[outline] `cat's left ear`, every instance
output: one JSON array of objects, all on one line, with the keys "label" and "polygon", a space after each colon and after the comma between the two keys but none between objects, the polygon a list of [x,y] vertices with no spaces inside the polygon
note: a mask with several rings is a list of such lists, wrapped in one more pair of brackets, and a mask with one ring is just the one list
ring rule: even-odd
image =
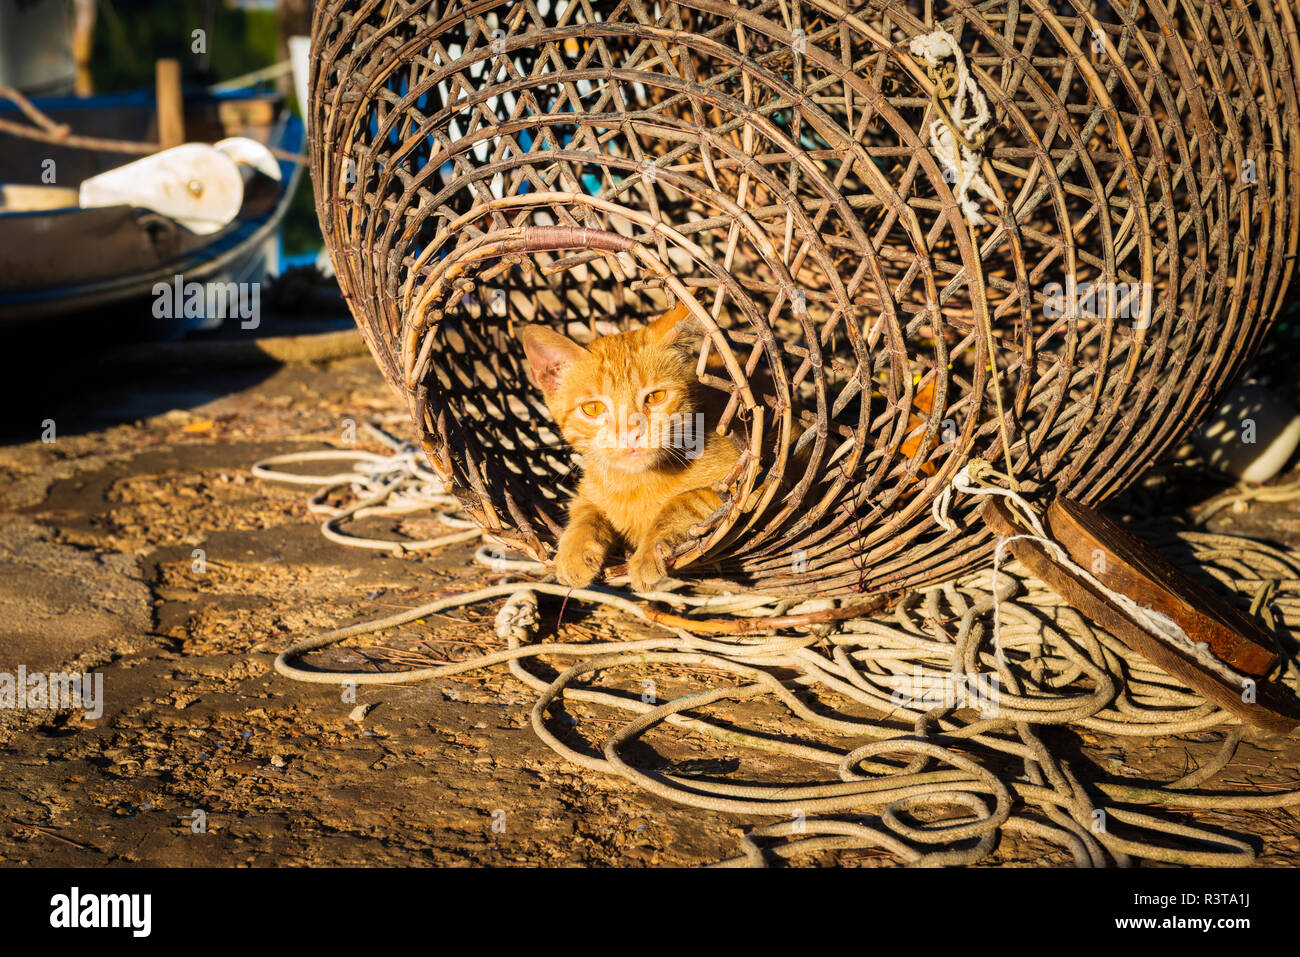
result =
[{"label": "cat's left ear", "polygon": [[661,346],[678,348],[687,353],[698,353],[699,346],[705,334],[704,326],[689,311],[684,302],[680,302],[649,326],[652,335]]},{"label": "cat's left ear", "polygon": [[587,349],[542,324],[524,325],[517,334],[522,343],[528,360],[530,374],[535,384],[548,396],[555,392],[565,372],[575,362],[588,355]]}]

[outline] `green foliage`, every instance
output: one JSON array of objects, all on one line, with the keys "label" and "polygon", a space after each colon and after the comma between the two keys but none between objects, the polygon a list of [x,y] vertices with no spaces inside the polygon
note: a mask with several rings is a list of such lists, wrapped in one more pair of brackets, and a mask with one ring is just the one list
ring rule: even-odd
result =
[{"label": "green foliage", "polygon": [[[115,92],[153,86],[155,59],[172,58],[180,60],[185,83],[211,84],[235,77],[280,60],[280,39],[274,11],[245,11],[211,0],[179,3],[173,0],[101,0],[92,60],[96,91]],[[204,30],[206,54],[194,53],[194,30]]]}]

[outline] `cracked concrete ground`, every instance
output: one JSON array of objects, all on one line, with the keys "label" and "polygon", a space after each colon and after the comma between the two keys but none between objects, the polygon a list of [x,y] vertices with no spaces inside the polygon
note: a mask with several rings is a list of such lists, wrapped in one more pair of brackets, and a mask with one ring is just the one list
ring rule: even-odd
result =
[{"label": "cracked concrete ground", "polygon": [[[108,382],[26,410],[0,456],[0,670],[103,672],[106,704],[98,719],[67,711],[0,710],[0,863],[58,865],[468,864],[696,865],[734,856],[741,831],[766,821],[681,807],[622,782],[568,765],[536,739],[526,720],[534,695],[501,667],[461,678],[403,686],[362,686],[353,702],[331,687],[286,682],[270,669],[275,653],[299,636],[416,606],[437,593],[486,583],[468,544],[408,557],[341,547],[322,538],[301,489],[258,481],[248,471],[254,460],[289,451],[338,447],[341,421],[401,411],[369,357],[322,365],[197,375],[180,370]],[[1058,730],[1081,756],[1105,771],[1167,781],[1216,753],[1221,733],[1132,740]],[[496,646],[486,604],[401,630],[385,646],[443,657]],[[1254,840],[1263,865],[1300,862],[1300,817],[1280,811],[1198,814],[1196,820]],[[1218,781],[1225,786],[1294,786],[1300,767],[1300,743],[1251,735]],[[1272,504],[1222,518],[1219,527],[1300,543],[1300,510]],[[639,745],[641,758],[687,761],[719,757],[718,746],[666,733]],[[989,864],[1070,864],[1062,849],[1008,834]],[[558,634],[571,640],[637,634],[627,623],[593,612],[568,615]],[[758,728],[779,729],[781,709],[753,700],[717,712]],[[769,780],[808,780],[811,769],[746,755],[745,771]],[[807,855],[802,863],[889,864],[887,855],[858,851]],[[330,650],[320,660],[352,667],[372,661],[363,644]],[[612,727],[609,715],[572,705],[587,732]],[[402,519],[397,531],[420,538],[437,528],[430,520]],[[46,419],[56,426],[53,443],[39,438]]]}]

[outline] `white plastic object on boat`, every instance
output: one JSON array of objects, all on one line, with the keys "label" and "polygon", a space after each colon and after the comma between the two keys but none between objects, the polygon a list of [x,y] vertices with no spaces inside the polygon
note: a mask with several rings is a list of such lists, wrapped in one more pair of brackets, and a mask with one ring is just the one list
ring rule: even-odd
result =
[{"label": "white plastic object on boat", "polygon": [[276,181],[281,179],[280,166],[274,155],[265,144],[247,137],[230,137],[214,143],[215,148],[223,152],[238,164],[250,167],[259,171]]},{"label": "white plastic object on boat", "polygon": [[234,158],[208,144],[188,143],[143,158],[86,179],[80,184],[79,199],[81,207],[101,207],[125,204],[147,208],[176,221],[196,234],[214,233],[235,219],[243,203],[244,183]]},{"label": "white plastic object on boat", "polygon": [[1300,416],[1289,401],[1259,383],[1246,383],[1234,389],[1215,412],[1193,435],[1193,440],[1211,466],[1244,482],[1259,483],[1271,479],[1281,471],[1300,444]]}]

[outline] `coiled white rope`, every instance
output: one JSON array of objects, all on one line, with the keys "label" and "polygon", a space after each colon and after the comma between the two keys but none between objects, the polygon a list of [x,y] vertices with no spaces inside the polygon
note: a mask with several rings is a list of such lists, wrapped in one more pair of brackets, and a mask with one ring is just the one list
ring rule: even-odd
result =
[{"label": "coiled white rope", "polygon": [[[402,553],[432,549],[483,537],[481,528],[461,512],[460,504],[424,460],[422,453],[415,444],[398,441],[377,423],[363,422],[361,427],[376,440],[389,447],[391,454],[385,455],[358,450],[331,450],[286,454],[261,460],[252,466],[252,475],[264,479],[319,488],[308,501],[308,508],[314,514],[327,516],[320,529],[327,539],[344,545]],[[339,529],[344,522],[375,516],[393,516],[432,509],[443,524],[462,530],[420,541],[387,540],[348,534]],[[321,475],[285,470],[276,466],[298,465],[319,462],[349,462],[352,466],[345,472]],[[338,508],[324,504],[329,497],[344,491],[353,497],[353,504]]]},{"label": "coiled white rope", "polygon": [[[576,766],[623,777],[647,791],[694,808],[783,819],[754,828],[742,841],[742,855],[722,863],[731,867],[827,849],[875,848],[910,866],[973,863],[993,853],[1004,831],[1058,844],[1081,866],[1126,865],[1135,857],[1181,864],[1242,865],[1255,859],[1249,842],[1132,809],[1167,804],[1195,810],[1300,806],[1300,791],[1204,791],[1201,785],[1230,762],[1240,738],[1236,719],[1182,686],[1024,575],[1000,566],[991,579],[980,573],[907,595],[887,618],[848,620],[809,633],[705,637],[686,628],[655,625],[660,635],[631,641],[536,641],[545,622],[538,603],[542,595],[607,606],[623,616],[649,623],[643,606],[607,586],[573,589],[550,582],[508,582],[438,599],[415,609],[297,641],[276,658],[276,671],[295,680],[329,684],[392,684],[451,677],[505,663],[512,675],[537,693],[530,721],[540,740]],[[295,663],[311,650],[415,622],[431,614],[499,597],[507,599],[495,618],[495,633],[506,647],[456,662],[391,673],[323,671]],[[1038,730],[1053,724],[1124,736],[1178,735],[1226,726],[1231,732],[1213,761],[1181,778],[1156,788],[1113,779],[1081,785],[1069,764],[1047,747]],[[761,753],[824,766],[831,779],[736,784],[719,777],[640,768],[622,757],[630,742],[660,724],[720,743],[731,754]],[[1184,533],[1207,569],[1231,588],[1258,591],[1261,581],[1275,585],[1271,611],[1289,628],[1300,626],[1300,562],[1295,555],[1245,539]],[[636,717],[585,746],[551,731],[549,711],[564,700],[631,713]],[[780,737],[708,716],[718,703],[767,697],[788,712]],[[768,616],[791,603],[760,596],[696,596],[668,593],[651,597],[706,611]],[[684,668],[703,683],[665,700],[592,683],[629,672],[637,679],[680,680]],[[550,679],[524,666],[529,659],[571,659]],[[975,479],[967,469],[953,490],[967,494],[989,475]],[[970,702],[971,691],[993,696],[993,701]],[[1006,771],[1008,757],[1023,766],[1019,774]],[[984,625],[996,613],[996,636]],[[935,514],[950,521],[945,503]],[[934,811],[947,817],[926,824]]]}]

